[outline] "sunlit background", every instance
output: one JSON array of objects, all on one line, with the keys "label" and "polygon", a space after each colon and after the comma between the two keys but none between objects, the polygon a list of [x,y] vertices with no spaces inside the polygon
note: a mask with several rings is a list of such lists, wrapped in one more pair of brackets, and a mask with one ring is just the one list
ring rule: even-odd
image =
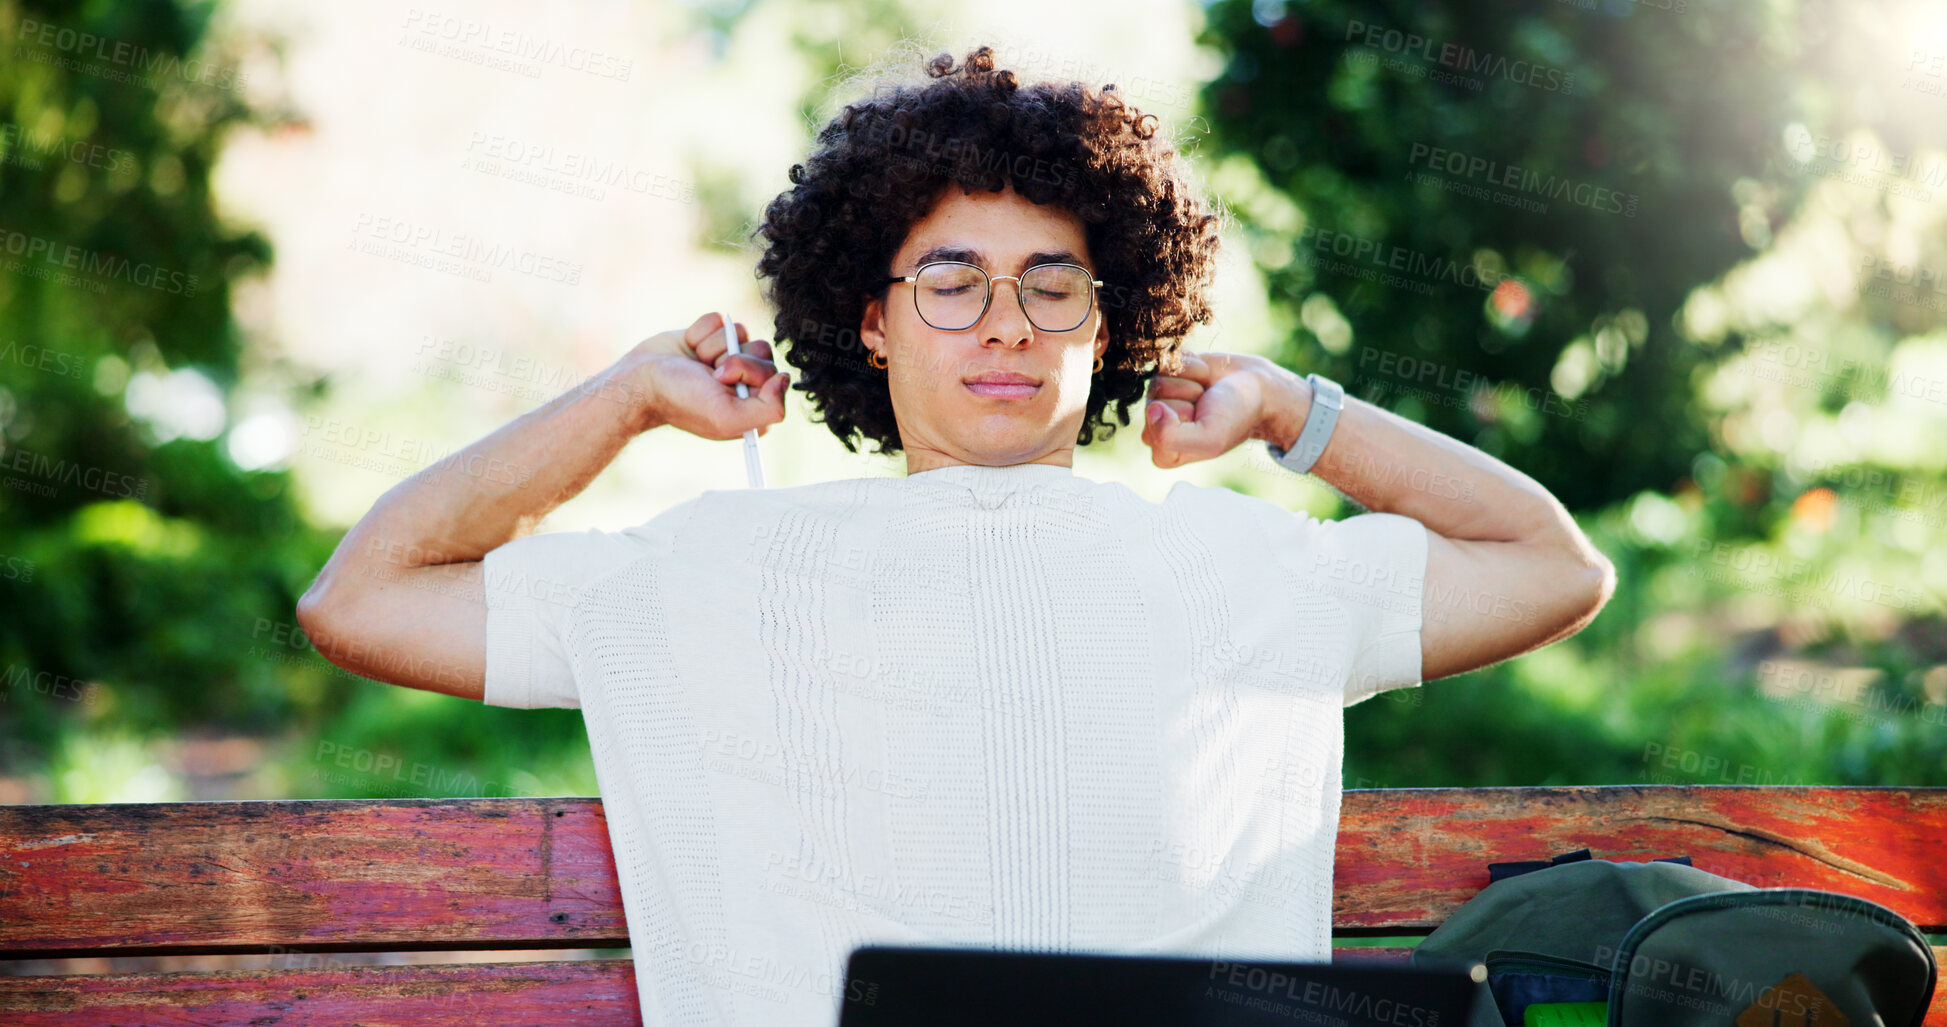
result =
[{"label": "sunlit background", "polygon": [[[597,793],[578,711],[509,711],[358,679],[320,659],[294,625],[293,606],[345,530],[396,482],[602,369],[641,339],[723,308],[770,337],[750,232],[823,121],[882,77],[917,80],[925,57],[990,44],[1023,78],[1078,77],[1156,113],[1229,218],[1212,322],[1191,347],[1260,353],[1496,454],[1558,494],[1620,570],[1619,592],[1581,636],[1508,663],[1349,709],[1346,786],[1596,783],[1947,785],[1947,11],[1926,0],[1873,4],[1665,0],[1423,5],[1408,20],[1375,2],[917,2],[399,5],[236,0],[210,8],[153,3],[59,12],[0,2],[0,262],[0,803]],[[632,526],[705,490],[744,487],[739,443],[650,432],[541,530]],[[1239,489],[1323,518],[1359,512],[1326,485],[1276,469],[1256,444],[1181,470],[1154,469],[1134,427],[1077,454],[1076,472],[1160,499],[1175,480]],[[773,486],[904,472],[900,460],[847,453],[794,394],[788,419],[761,443]],[[193,60],[144,68],[114,55],[114,41]]]}]

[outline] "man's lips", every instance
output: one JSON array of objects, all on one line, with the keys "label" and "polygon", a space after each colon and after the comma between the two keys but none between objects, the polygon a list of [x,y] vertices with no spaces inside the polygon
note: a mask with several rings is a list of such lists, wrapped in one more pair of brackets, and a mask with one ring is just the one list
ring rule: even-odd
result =
[{"label": "man's lips", "polygon": [[965,381],[966,387],[975,394],[992,398],[1013,399],[1023,399],[1035,395],[1040,385],[1026,376],[1013,373],[985,373]]}]

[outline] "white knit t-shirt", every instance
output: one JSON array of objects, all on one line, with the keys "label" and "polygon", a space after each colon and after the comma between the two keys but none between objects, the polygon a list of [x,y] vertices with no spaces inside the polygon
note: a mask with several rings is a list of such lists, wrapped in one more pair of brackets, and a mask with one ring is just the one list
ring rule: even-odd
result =
[{"label": "white knit t-shirt", "polygon": [[1328,961],[1335,838],[1340,805],[1342,706],[1419,681],[1425,526],[1389,512],[1324,522],[1230,490],[1177,483],[1161,504],[1051,464],[1006,467],[950,466],[899,478],[864,478],[769,490],[711,490],[626,531],[553,532],[517,539],[484,556],[488,608],[485,701],[496,706],[582,708],[616,861],[645,1025],[831,1026],[837,1020],[848,952],[865,943]]}]

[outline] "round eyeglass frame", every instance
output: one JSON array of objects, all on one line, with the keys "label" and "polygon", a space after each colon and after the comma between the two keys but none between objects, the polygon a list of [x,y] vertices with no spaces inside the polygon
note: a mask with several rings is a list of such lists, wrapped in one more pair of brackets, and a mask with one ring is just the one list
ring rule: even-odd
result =
[{"label": "round eyeglass frame", "polygon": [[[920,275],[930,267],[938,265],[958,265],[974,268],[986,278],[986,294],[981,311],[971,323],[958,328],[944,328],[934,324],[920,311],[917,288],[913,294],[915,311],[929,326],[941,331],[966,331],[978,325],[990,308],[994,292],[994,282],[1002,280],[1013,280],[1016,284],[1016,298],[1024,316],[1036,329],[1051,333],[1072,331],[1080,327],[1095,308],[1095,290],[1105,283],[1100,280],[1095,280],[1087,268],[1072,264],[1055,262],[1034,265],[1016,276],[993,276],[978,265],[962,261],[931,261],[917,268],[912,275],[888,277],[883,284],[889,286],[898,282],[916,283]],[[1042,267],[1070,267],[1080,271],[1088,278],[1090,289],[1088,306],[1074,325],[1059,329],[1042,326],[1027,312],[1019,281],[1027,274]]]}]

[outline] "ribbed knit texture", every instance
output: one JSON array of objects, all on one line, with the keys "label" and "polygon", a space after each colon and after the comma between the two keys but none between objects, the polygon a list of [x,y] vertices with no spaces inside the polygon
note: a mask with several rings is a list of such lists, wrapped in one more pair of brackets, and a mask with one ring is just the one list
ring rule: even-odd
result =
[{"label": "ribbed knit texture", "polygon": [[1329,960],[1334,840],[1339,812],[1343,705],[1418,682],[1425,527],[1402,515],[1371,513],[1326,523],[1226,489],[1177,484],[1160,505],[1052,464],[953,466],[900,478],[855,479],[787,489],[711,491],[626,531],[557,532],[519,539],[486,554],[489,705],[582,708],[620,875],[645,1025],[832,1025],[837,1018],[848,952],[864,943]]}]

